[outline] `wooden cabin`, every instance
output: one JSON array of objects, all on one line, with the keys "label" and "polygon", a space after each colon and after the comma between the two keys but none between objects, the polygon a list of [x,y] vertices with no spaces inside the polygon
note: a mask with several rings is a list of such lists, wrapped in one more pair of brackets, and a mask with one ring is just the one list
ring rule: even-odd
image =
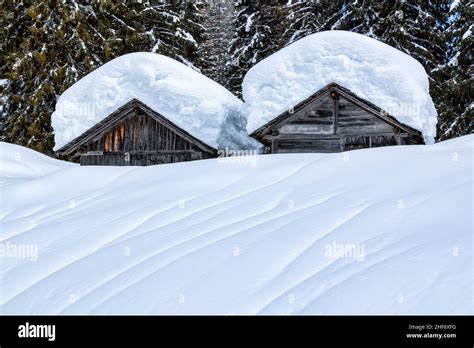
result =
[{"label": "wooden cabin", "polygon": [[335,83],[331,83],[294,107],[288,110],[254,131],[251,136],[265,145],[265,153],[339,152],[356,149],[396,145],[423,144],[423,138],[420,132],[400,122],[379,107],[360,97],[343,87]]},{"label": "wooden cabin", "polygon": [[79,162],[84,165],[141,166],[197,160],[217,157],[217,150],[184,130],[137,99],[133,99],[79,136],[61,148],[57,152],[58,157],[72,161]]}]

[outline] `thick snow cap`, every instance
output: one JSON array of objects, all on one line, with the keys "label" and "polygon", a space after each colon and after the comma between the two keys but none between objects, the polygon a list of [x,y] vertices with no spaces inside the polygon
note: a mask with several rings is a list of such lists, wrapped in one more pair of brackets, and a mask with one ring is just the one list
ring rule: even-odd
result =
[{"label": "thick snow cap", "polygon": [[427,74],[419,62],[401,51],[369,37],[347,31],[326,31],[310,35],[280,50],[252,67],[246,75],[243,84],[243,95],[249,115],[247,129],[250,133],[271,120],[289,108],[302,101],[332,81],[349,89],[360,97],[373,103],[386,111],[399,121],[422,132],[426,143],[433,143],[436,132],[437,113],[429,93],[429,83]]},{"label": "thick snow cap", "polygon": [[110,61],[81,79],[62,94],[56,105],[56,109],[52,116],[52,124],[55,134],[56,150],[60,148],[134,98],[138,99],[194,136],[215,148],[228,148],[238,149],[255,147],[257,143],[246,134],[246,119],[242,111],[242,102],[225,88],[196,71],[175,60],[158,54],[139,52],[125,55]]}]

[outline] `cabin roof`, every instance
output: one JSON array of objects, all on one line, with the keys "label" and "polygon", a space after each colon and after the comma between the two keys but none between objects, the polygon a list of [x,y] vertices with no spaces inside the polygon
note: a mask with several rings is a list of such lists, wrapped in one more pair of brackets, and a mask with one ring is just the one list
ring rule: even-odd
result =
[{"label": "cabin roof", "polygon": [[180,127],[139,100],[137,99],[132,99],[105,118],[100,121],[80,135],[66,144],[56,151],[57,153],[66,154],[72,153],[80,146],[112,125],[118,122],[128,114],[126,113],[136,107],[140,107],[142,109],[150,116],[164,123],[169,127],[175,130],[178,134],[194,143],[204,151],[212,153],[218,152],[217,150],[203,141],[195,137],[185,130]]},{"label": "cabin roof", "polygon": [[433,143],[436,134],[437,112],[429,91],[429,78],[421,63],[406,53],[368,36],[352,32],[329,30],[308,35],[279,50],[253,66],[245,75],[242,86],[242,92],[248,111],[247,131],[251,133],[280,114],[330,83],[335,82],[349,89],[361,97],[385,109],[400,122],[422,132],[426,143]]},{"label": "cabin roof", "polygon": [[326,96],[333,91],[337,92],[342,96],[353,102],[357,105],[363,108],[375,116],[407,132],[407,133],[416,135],[422,137],[422,133],[415,129],[398,121],[398,120],[376,105],[367,100],[360,97],[348,89],[334,82],[325,86],[310,96],[294,106],[293,110],[287,110],[252,132],[250,136],[258,140],[270,132],[272,128],[276,127],[294,115],[296,116],[298,110],[313,101]]},{"label": "cabin roof", "polygon": [[[54,131],[55,150],[59,149],[134,98],[138,99],[163,116],[195,137],[204,141],[209,145],[216,148],[257,148],[259,144],[254,139],[249,137],[246,128],[246,116],[241,110],[244,102],[221,85],[186,65],[173,59],[156,53],[144,52],[133,52],[113,59],[87,74],[63,92],[56,102],[55,109],[51,116],[51,125]],[[223,133],[233,133],[228,137],[221,136]]]}]

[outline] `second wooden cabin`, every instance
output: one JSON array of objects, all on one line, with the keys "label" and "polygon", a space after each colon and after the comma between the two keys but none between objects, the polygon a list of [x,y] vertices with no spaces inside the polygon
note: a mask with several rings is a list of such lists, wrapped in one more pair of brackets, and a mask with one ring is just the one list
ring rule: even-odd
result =
[{"label": "second wooden cabin", "polygon": [[356,149],[397,145],[423,144],[423,136],[419,131],[401,123],[379,107],[359,97],[347,89],[335,83],[331,83],[298,104],[252,132],[251,136],[265,145],[265,153],[294,153],[317,152],[321,153],[346,151]]}]

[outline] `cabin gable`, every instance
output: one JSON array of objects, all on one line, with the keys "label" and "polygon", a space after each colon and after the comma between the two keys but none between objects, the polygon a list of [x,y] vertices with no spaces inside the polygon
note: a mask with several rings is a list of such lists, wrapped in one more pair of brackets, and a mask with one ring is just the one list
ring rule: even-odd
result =
[{"label": "cabin gable", "polygon": [[405,144],[422,142],[421,133],[407,126],[402,124],[379,108],[358,97],[351,92],[335,84],[330,84],[312,96],[255,131],[250,135],[266,145],[266,153],[311,152],[337,152],[368,147],[374,147]]},{"label": "cabin gable", "polygon": [[216,150],[188,133],[167,119],[137,100],[133,100],[100,122],[83,134],[59,150],[58,155],[74,160],[79,159],[82,165],[148,165],[170,163],[217,157]]}]

